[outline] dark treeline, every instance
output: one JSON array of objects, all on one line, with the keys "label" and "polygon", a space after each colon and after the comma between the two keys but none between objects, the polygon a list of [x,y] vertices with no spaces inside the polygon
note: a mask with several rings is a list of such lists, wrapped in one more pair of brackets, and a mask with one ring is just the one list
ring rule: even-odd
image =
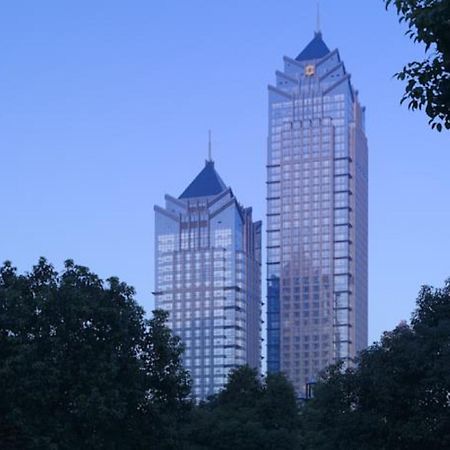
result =
[{"label": "dark treeline", "polygon": [[339,365],[328,368],[316,386],[314,398],[306,403],[299,402],[291,385],[282,374],[261,377],[249,367],[242,367],[231,374],[224,390],[199,405],[190,402],[190,379],[181,362],[183,346],[165,325],[166,313],[157,310],[149,321],[134,299],[134,290],[114,277],[104,281],[87,269],[68,261],[60,275],[42,258],[29,274],[21,275],[7,262],[0,269],[0,449],[121,449],[188,449],[288,449],[335,450],[450,449],[450,282],[442,289],[422,288],[410,325],[402,324],[360,355],[357,368],[345,369]]}]

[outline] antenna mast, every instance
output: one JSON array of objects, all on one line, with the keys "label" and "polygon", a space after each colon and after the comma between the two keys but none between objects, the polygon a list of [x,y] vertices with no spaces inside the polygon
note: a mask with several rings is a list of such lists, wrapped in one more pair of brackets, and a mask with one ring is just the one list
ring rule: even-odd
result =
[{"label": "antenna mast", "polygon": [[208,159],[211,163],[212,161],[212,152],[211,135],[211,130],[208,130]]},{"label": "antenna mast", "polygon": [[316,33],[319,34],[321,33],[321,23],[320,6],[320,2],[321,1],[317,0],[317,8],[316,25]]}]

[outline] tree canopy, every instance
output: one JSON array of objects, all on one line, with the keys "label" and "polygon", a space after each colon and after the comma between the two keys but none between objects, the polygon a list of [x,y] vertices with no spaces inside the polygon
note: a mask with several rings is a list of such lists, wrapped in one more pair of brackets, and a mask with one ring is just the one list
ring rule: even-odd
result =
[{"label": "tree canopy", "polygon": [[450,449],[450,279],[443,289],[422,288],[418,298],[417,307],[410,325],[402,323],[393,331],[384,333],[382,339],[361,353],[357,368],[344,370],[339,365],[328,369],[316,387],[315,396],[302,411],[302,425],[303,445],[308,449],[406,449]]},{"label": "tree canopy", "polygon": [[134,290],[114,277],[104,282],[87,268],[67,261],[63,272],[59,274],[42,258],[30,273],[21,276],[9,262],[0,267],[0,437],[4,443],[1,448],[60,449],[126,449],[147,448],[154,441],[174,440],[174,433],[167,430],[167,417],[171,417],[170,430],[174,429],[172,421],[188,406],[189,378],[181,363],[182,346],[165,325],[166,313],[156,310],[153,319],[146,321],[143,310],[133,298]]},{"label": "tree canopy", "polygon": [[289,450],[297,448],[298,440],[299,411],[297,406],[296,395],[292,386],[283,374],[272,374],[263,379],[257,371],[247,366],[242,366],[231,373],[224,389],[218,394],[210,398],[195,410],[188,430],[187,437],[192,449],[211,449],[226,450],[231,449],[254,450],[284,449]]},{"label": "tree canopy", "polygon": [[414,61],[407,64],[397,75],[398,79],[406,81],[406,87],[402,102],[406,102],[411,110],[424,109],[429,118],[429,123],[440,132],[443,128],[450,129],[450,0],[384,0],[386,7],[393,6],[397,11],[400,22],[405,23],[408,28],[406,34],[416,42],[423,44],[427,53],[426,57],[421,61]]},{"label": "tree canopy", "polygon": [[243,366],[231,372],[227,384],[219,393],[198,404],[190,400],[190,378],[182,364],[183,344],[166,326],[167,312],[156,310],[149,321],[134,299],[134,290],[114,277],[104,281],[88,269],[68,261],[60,274],[42,258],[29,274],[19,275],[9,262],[0,268],[0,448],[7,450],[49,449],[54,450],[94,449],[147,450],[225,450],[229,449],[252,450],[392,450],[436,450],[450,447],[450,279],[441,290],[425,287],[420,292],[410,324],[403,323],[362,352],[355,367],[346,368],[340,363],[328,368],[317,383],[312,400],[300,402],[291,384],[283,374],[270,374],[263,377],[255,369]]}]

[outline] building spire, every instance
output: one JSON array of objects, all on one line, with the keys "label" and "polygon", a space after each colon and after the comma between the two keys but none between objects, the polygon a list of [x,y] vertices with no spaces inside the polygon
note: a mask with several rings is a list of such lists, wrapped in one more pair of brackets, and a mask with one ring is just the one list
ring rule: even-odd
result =
[{"label": "building spire", "polygon": [[208,130],[208,160],[209,162],[213,162],[212,157],[212,152],[211,135],[211,130]]},{"label": "building spire", "polygon": [[320,2],[321,1],[317,0],[316,6],[317,10],[316,15],[316,34],[321,34],[321,21],[320,6]]}]

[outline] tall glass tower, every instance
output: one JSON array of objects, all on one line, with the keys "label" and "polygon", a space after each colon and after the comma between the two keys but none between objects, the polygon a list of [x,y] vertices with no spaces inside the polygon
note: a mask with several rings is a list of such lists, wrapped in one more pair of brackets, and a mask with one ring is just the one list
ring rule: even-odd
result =
[{"label": "tall glass tower", "polygon": [[284,57],[284,71],[276,71],[276,86],[269,86],[269,119],[267,177],[267,271],[268,303],[268,372],[282,371],[290,378],[300,395],[305,394],[305,384],[315,381],[320,370],[339,359],[350,365],[357,353],[367,345],[368,270],[367,264],[368,206],[368,150],[364,127],[364,108],[360,105],[356,91],[337,50],[330,51],[324,42],[321,33],[317,32],[312,40],[295,59]]},{"label": "tall glass tower", "polygon": [[202,171],[177,199],[166,194],[166,208],[155,206],[156,229],[155,236],[155,284],[156,307],[170,311],[169,325],[175,334],[181,337],[186,347],[184,362],[193,379],[193,393],[197,399],[203,399],[221,389],[225,384],[229,371],[245,363],[260,370],[261,352],[261,222],[252,222],[252,209],[241,207],[231,189],[226,186],[216,171],[213,162],[209,160]]}]

